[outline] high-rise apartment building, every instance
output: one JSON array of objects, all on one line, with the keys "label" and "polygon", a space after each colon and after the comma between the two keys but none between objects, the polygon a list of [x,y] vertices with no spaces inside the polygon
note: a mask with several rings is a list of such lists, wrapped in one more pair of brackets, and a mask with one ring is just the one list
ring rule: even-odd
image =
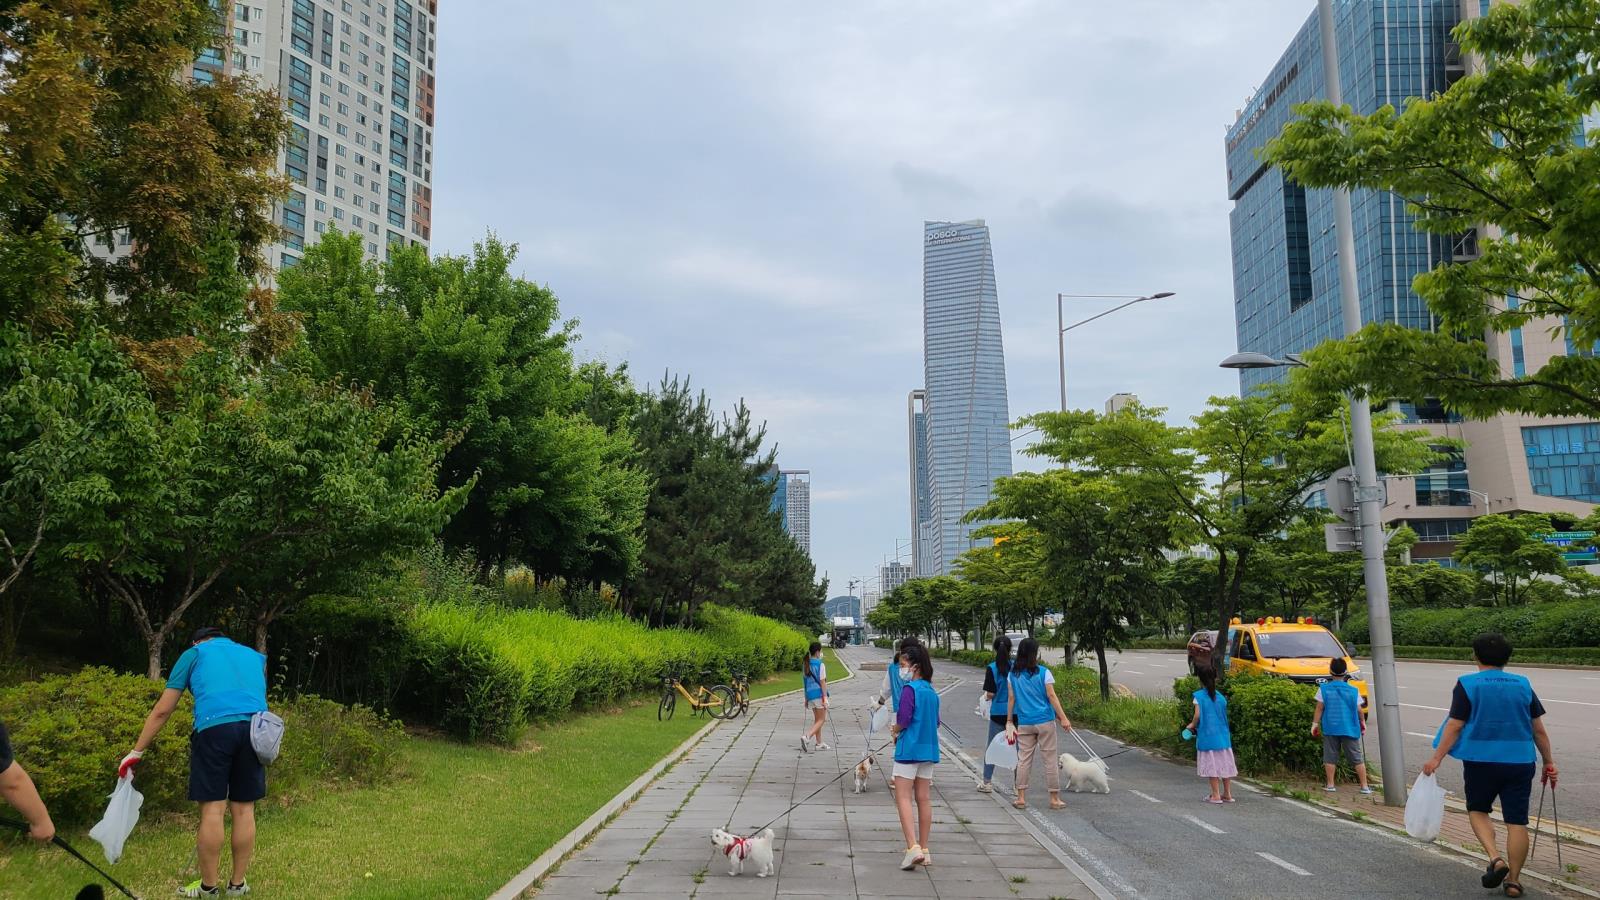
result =
[{"label": "high-rise apartment building", "polygon": [[[1303,188],[1261,162],[1256,152],[1281,131],[1296,104],[1325,97],[1318,13],[1315,9],[1228,130],[1225,140],[1231,228],[1238,349],[1281,357],[1343,335],[1331,191]],[[1600,425],[1582,420],[1505,415],[1467,422],[1434,404],[1396,404],[1409,426],[1466,442],[1465,452],[1421,478],[1389,481],[1386,520],[1408,522],[1423,539],[1413,552],[1416,557],[1446,557],[1474,515],[1537,510],[1586,515],[1599,498]],[[1444,91],[1472,66],[1449,33],[1462,18],[1483,14],[1489,0],[1367,0],[1334,4],[1344,101],[1362,115]],[[1413,278],[1437,265],[1470,259],[1476,254],[1477,232],[1442,238],[1418,230],[1401,197],[1360,188],[1351,193],[1362,321],[1430,328],[1435,324],[1425,301],[1411,289]],[[1509,373],[1537,366],[1568,350],[1542,326],[1491,337],[1490,352]],[[1241,389],[1247,393],[1285,375],[1282,369],[1242,370]]]},{"label": "high-rise apartment building", "polygon": [[1108,398],[1104,406],[1105,415],[1111,415],[1139,403],[1139,398],[1132,393],[1118,392]]},{"label": "high-rise apartment building", "polygon": [[963,222],[924,222],[924,388],[912,392],[909,405],[914,557],[917,576],[947,574],[955,558],[973,545],[971,532],[982,524],[962,521],[967,513],[989,501],[995,479],[1012,473],[1007,393],[997,291],[989,231],[982,220]]},{"label": "high-rise apartment building", "polygon": [[802,550],[809,556],[811,549],[811,528],[810,473],[806,470],[784,470],[782,474],[785,484],[784,524],[789,533]]},{"label": "high-rise apartment building", "polygon": [[284,232],[281,242],[268,250],[268,260],[279,269],[299,262],[305,246],[330,229],[361,234],[368,258],[383,260],[390,245],[413,243],[426,246],[431,236],[431,196],[437,0],[237,0],[231,4],[211,0],[226,17],[218,45],[205,51],[192,69],[193,78],[206,81],[222,74],[247,75],[282,94],[292,128],[280,165],[294,187],[273,215]]},{"label": "high-rise apartment building", "polygon": [[913,577],[912,568],[898,561],[891,561],[878,567],[878,590],[881,595],[886,595],[905,583]]}]

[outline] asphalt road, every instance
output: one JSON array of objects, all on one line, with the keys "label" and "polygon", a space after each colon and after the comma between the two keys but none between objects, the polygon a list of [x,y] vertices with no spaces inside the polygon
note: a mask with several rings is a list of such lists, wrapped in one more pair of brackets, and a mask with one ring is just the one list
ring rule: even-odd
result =
[{"label": "asphalt road", "polygon": [[[1179,765],[1134,749],[1110,759],[1111,794],[1064,794],[1069,808],[1056,813],[1047,809],[1041,771],[1035,772],[1029,819],[1118,897],[1187,898],[1202,896],[1238,898],[1484,898],[1476,863],[1373,827],[1320,813],[1306,806],[1236,786],[1237,804],[1216,806],[1201,802],[1207,790],[1190,765]],[[981,670],[939,660],[934,681],[945,697],[942,712],[947,741],[955,734],[968,757],[981,761],[987,723],[971,712],[982,683]],[[936,781],[942,791],[973,790],[974,783],[960,766],[949,760],[937,768]],[[1111,739],[1084,731],[1085,738],[1104,757],[1123,746]],[[887,658],[886,651],[851,650],[852,658]],[[995,780],[1002,791],[1009,793],[1011,778],[1002,769]],[[1527,896],[1552,896],[1529,881]],[[1123,665],[1141,673],[1130,657]],[[1063,750],[1072,741],[1063,733]]]},{"label": "asphalt road", "polygon": [[[1561,772],[1561,822],[1600,829],[1600,755],[1594,751],[1600,743],[1600,670],[1537,668],[1512,669],[1529,678],[1547,711],[1545,721]],[[1457,677],[1477,670],[1467,665],[1404,661],[1397,663],[1407,784],[1414,780],[1424,762],[1432,755],[1432,740],[1449,707],[1452,689]],[[1145,696],[1171,697],[1172,680],[1187,672],[1185,654],[1174,652],[1129,652],[1109,655],[1113,680]],[[1462,789],[1460,764],[1449,760],[1440,770],[1440,783],[1460,798]],[[1379,759],[1380,745],[1374,729],[1368,733],[1368,752],[1373,760]],[[1363,673],[1371,673],[1370,660],[1359,660]]]}]

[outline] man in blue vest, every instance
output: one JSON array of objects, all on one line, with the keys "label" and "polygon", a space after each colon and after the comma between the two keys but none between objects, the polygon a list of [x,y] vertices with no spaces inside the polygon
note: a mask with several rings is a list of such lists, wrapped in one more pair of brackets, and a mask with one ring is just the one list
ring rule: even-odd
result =
[{"label": "man in blue vest", "polygon": [[1365,725],[1361,717],[1361,700],[1359,691],[1346,680],[1347,662],[1343,657],[1335,657],[1329,662],[1332,679],[1320,685],[1316,693],[1311,734],[1322,738],[1326,781],[1324,791],[1336,793],[1336,771],[1341,752],[1354,765],[1362,794],[1373,794],[1369,784],[1361,740]]},{"label": "man in blue vest", "polygon": [[191,638],[192,646],[179,657],[133,749],[119,764],[119,778],[133,769],[176,708],[184,689],[194,695],[194,730],[190,737],[189,800],[199,803],[200,821],[196,845],[201,878],[177,891],[180,897],[213,897],[222,893],[219,876],[225,810],[232,814],[232,874],[225,889],[228,896],[241,896],[251,892],[245,878],[255,844],[254,804],[266,795],[265,769],[255,754],[250,735],[251,716],[267,710],[264,654],[229,640],[219,628],[198,629]]},{"label": "man in blue vest", "polygon": [[[1526,677],[1503,671],[1513,652],[1510,643],[1499,633],[1485,633],[1473,641],[1473,652],[1480,671],[1457,679],[1449,715],[1435,739],[1435,754],[1423,767],[1423,774],[1434,774],[1447,754],[1462,760],[1467,810],[1473,830],[1490,861],[1480,883],[1489,889],[1502,885],[1507,896],[1522,897],[1520,874],[1529,849],[1528,812],[1535,767],[1535,748],[1544,761],[1543,781],[1554,788],[1558,775],[1548,734],[1541,720],[1545,711]],[[1507,856],[1499,856],[1490,812],[1497,797],[1500,801],[1502,817],[1507,826]]]}]

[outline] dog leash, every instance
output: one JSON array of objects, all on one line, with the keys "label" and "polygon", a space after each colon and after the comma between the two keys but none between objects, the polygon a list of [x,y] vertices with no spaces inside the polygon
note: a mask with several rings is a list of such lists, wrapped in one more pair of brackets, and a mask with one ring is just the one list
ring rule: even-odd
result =
[{"label": "dog leash", "polygon": [[[51,843],[59,847],[95,871],[114,887],[130,898],[137,900],[137,896],[87,858],[58,835],[51,839]],[[0,825],[14,828],[24,833],[31,832],[31,827],[28,823],[0,816]]]},{"label": "dog leash", "polygon": [[[783,811],[768,822],[753,830],[752,834],[759,834],[822,791],[841,779],[847,774],[852,773],[860,761],[843,770],[812,792]],[[874,750],[870,750],[867,756],[873,755],[891,745],[894,741],[889,741]],[[868,757],[862,756],[863,760]]]}]

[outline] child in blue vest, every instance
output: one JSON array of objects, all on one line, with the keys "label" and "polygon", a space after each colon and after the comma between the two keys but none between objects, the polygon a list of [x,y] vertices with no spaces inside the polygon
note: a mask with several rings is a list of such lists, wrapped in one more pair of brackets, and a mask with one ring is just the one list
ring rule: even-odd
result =
[{"label": "child in blue vest", "polygon": [[[929,682],[932,672],[931,659],[925,647],[917,644],[903,649],[901,676],[905,682],[896,705],[896,720],[891,727],[895,738],[893,775],[896,805],[907,848],[900,869],[910,870],[918,864],[931,865],[931,855],[927,846],[931,830],[932,814],[930,793],[933,768],[940,760],[938,732],[940,698]],[[913,818],[913,795],[918,814]]]},{"label": "child in blue vest", "polygon": [[1361,794],[1373,794],[1373,789],[1369,785],[1361,741],[1365,726],[1361,716],[1361,700],[1359,691],[1346,680],[1347,664],[1345,658],[1331,659],[1330,670],[1333,679],[1320,685],[1315,696],[1316,703],[1311,728],[1312,737],[1322,737],[1326,782],[1324,790],[1330,793],[1336,792],[1336,771],[1341,752],[1354,765],[1359,781]]},{"label": "child in blue vest", "polygon": [[1055,692],[1053,672],[1038,662],[1038,641],[1031,637],[1021,640],[1008,677],[1007,716],[1006,730],[1017,746],[1018,760],[1014,775],[1016,795],[1012,805],[1019,809],[1026,809],[1026,792],[1030,781],[1033,758],[1037,755],[1043,758],[1050,809],[1064,809],[1066,804],[1060,799],[1059,768],[1057,753],[1057,727],[1069,730],[1073,727]]},{"label": "child in blue vest", "polygon": [[1208,666],[1197,670],[1203,689],[1194,693],[1194,716],[1187,728],[1195,733],[1197,756],[1197,775],[1209,779],[1210,793],[1205,801],[1212,804],[1233,803],[1230,780],[1238,775],[1227,717],[1227,697],[1216,690],[1216,670]]},{"label": "child in blue vest", "polygon": [[[1507,897],[1523,897],[1520,874],[1529,850],[1528,813],[1537,752],[1545,761],[1541,781],[1554,789],[1558,774],[1549,737],[1542,720],[1545,710],[1526,677],[1504,671],[1513,649],[1502,634],[1486,632],[1473,641],[1473,652],[1479,671],[1462,677],[1456,683],[1448,716],[1435,738],[1435,754],[1422,768],[1424,774],[1433,775],[1447,754],[1462,760],[1466,805],[1474,834],[1478,837],[1490,864],[1479,880],[1484,888],[1501,887]],[[1507,830],[1506,857],[1498,855],[1491,812],[1497,798]]]},{"label": "child in blue vest", "polygon": [[[1009,678],[1012,661],[1012,645],[1009,637],[1002,635],[994,641],[994,660],[986,666],[983,690],[985,698],[990,702],[990,719],[985,747],[992,743],[996,736],[1005,731],[1008,720],[1006,711],[1009,705]],[[995,766],[986,762],[982,771],[982,780],[977,789],[987,794],[993,792],[992,779]]]},{"label": "child in blue vest", "polygon": [[805,706],[813,714],[813,721],[801,737],[800,745],[803,752],[811,750],[830,750],[830,746],[821,741],[821,733],[827,714],[828,696],[825,665],[821,658],[822,645],[814,640],[810,646],[803,674]]}]

